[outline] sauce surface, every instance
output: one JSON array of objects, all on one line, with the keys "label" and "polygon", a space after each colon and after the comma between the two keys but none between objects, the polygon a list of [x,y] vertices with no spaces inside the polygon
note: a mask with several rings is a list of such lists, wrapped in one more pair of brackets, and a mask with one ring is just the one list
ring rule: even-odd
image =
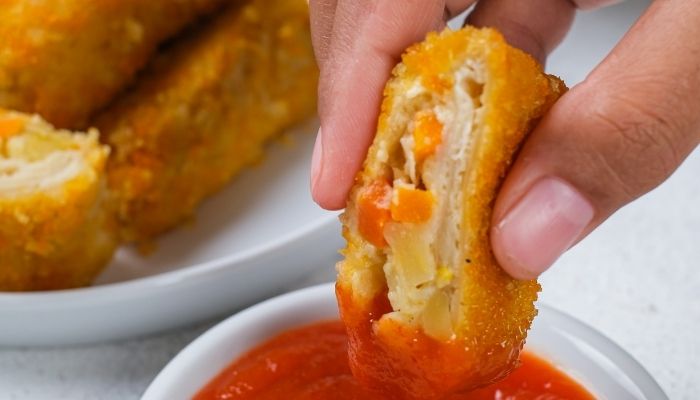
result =
[{"label": "sauce surface", "polygon": [[[386,400],[378,395],[367,391],[356,382],[350,371],[347,352],[347,337],[344,326],[338,321],[330,321],[307,326],[285,332],[255,348],[227,367],[195,396],[195,400],[241,400],[245,399],[266,400],[292,399],[299,400]],[[492,385],[469,393],[453,395],[447,400],[533,400],[537,399],[558,400],[590,400],[595,398],[580,385],[546,361],[525,351],[521,357],[521,366],[505,379]]]}]

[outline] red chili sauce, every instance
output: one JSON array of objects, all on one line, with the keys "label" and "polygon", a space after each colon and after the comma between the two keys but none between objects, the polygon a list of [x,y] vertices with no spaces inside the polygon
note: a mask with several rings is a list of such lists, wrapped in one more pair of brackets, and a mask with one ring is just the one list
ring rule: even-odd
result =
[{"label": "red chili sauce", "polygon": [[[266,400],[382,400],[378,395],[364,390],[352,377],[348,363],[347,348],[347,337],[344,326],[338,321],[315,324],[288,331],[262,344],[240,358],[220,373],[195,396],[195,400],[241,400],[245,399]],[[505,379],[490,386],[465,394],[453,395],[447,400],[533,400],[537,399],[560,400],[590,400],[595,398],[581,386],[549,363],[530,353],[524,352],[521,357],[521,366]]]}]

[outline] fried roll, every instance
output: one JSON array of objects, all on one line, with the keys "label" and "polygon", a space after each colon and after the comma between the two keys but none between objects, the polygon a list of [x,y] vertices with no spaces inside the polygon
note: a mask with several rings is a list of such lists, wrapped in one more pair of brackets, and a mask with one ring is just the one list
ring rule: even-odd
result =
[{"label": "fried roll", "polygon": [[536,310],[534,304],[540,287],[536,281],[518,281],[508,276],[497,264],[488,241],[493,202],[502,180],[522,141],[538,120],[565,89],[561,80],[544,74],[540,66],[528,55],[509,46],[496,30],[468,28],[429,35],[425,41],[408,49],[386,87],[376,136],[350,195],[342,220],[347,243],[343,260],[338,265],[337,293],[341,314],[350,336],[350,359],[353,372],[360,381],[394,399],[439,399],[448,394],[481,386],[502,378],[514,368]]},{"label": "fried roll", "polygon": [[144,66],[159,43],[171,36],[198,17],[213,10],[226,0],[106,0],[92,1],[70,0],[0,0],[0,107],[39,114],[59,128],[82,128],[92,113],[103,106],[132,79],[135,72]]},{"label": "fried roll", "polygon": [[144,242],[190,218],[202,200],[218,190],[244,167],[261,158],[264,144],[287,127],[312,115],[315,110],[317,71],[311,46],[307,3],[302,0],[254,0],[231,6],[223,14],[159,54],[134,88],[96,119],[96,123],[113,152],[108,164],[109,186],[117,198],[119,220],[125,240]]},{"label": "fried roll", "polygon": [[110,258],[117,244],[116,226],[111,216],[105,191],[105,165],[109,149],[99,143],[96,131],[75,134],[65,131],[58,131],[38,117],[0,109],[0,291],[19,291],[60,289],[88,285]]},{"label": "fried roll", "polygon": [[311,46],[307,3],[303,0],[253,0],[231,6],[223,14],[159,54],[135,88],[102,114],[95,122],[113,151],[108,164],[109,186],[116,196],[123,238],[128,241],[144,242],[188,219],[203,199],[217,191],[244,167],[261,158],[265,143],[287,127],[312,115],[315,111],[317,71]]}]

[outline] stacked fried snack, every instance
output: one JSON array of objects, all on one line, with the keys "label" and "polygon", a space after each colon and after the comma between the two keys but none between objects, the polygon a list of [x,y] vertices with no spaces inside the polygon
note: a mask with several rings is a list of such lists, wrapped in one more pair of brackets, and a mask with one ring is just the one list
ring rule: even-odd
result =
[{"label": "stacked fried snack", "polygon": [[117,244],[116,225],[106,197],[104,173],[109,149],[99,143],[96,130],[78,134],[57,130],[38,117],[0,109],[0,290],[44,290],[86,285],[110,258]]},{"label": "stacked fried snack", "polygon": [[[190,217],[202,200],[219,189],[244,167],[261,157],[266,141],[293,124],[314,114],[317,73],[311,46],[307,3],[303,0],[242,0],[231,2],[217,15],[185,30],[148,59],[156,44],[224,1],[206,0],[81,2],[65,0],[43,0],[28,2],[0,0],[0,34],[7,43],[0,43],[0,105],[40,115],[60,126],[81,126],[86,122],[100,129],[100,146],[95,129],[86,134],[57,131],[38,116],[3,111],[0,121],[1,158],[0,171],[0,290],[39,290],[75,287],[89,284],[109,260],[118,243],[147,241]],[[43,12],[45,24],[28,22]],[[133,73],[148,61],[147,67],[132,80]]]},{"label": "stacked fried snack", "polygon": [[226,0],[104,0],[94,1],[72,0],[0,0],[0,107],[39,114],[58,127],[71,129],[84,126],[93,112],[108,103],[133,77],[136,72],[145,65],[159,43],[171,36],[203,14],[211,12]]},{"label": "stacked fried snack", "polygon": [[354,375],[365,384],[383,392],[390,399],[439,399],[450,393],[487,384],[506,375],[514,368],[536,310],[534,304],[540,287],[536,281],[516,281],[501,270],[490,249],[489,232],[492,206],[500,183],[522,140],[565,88],[560,80],[544,74],[540,66],[529,56],[507,45],[501,35],[494,30],[470,28],[429,35],[426,41],[408,49],[386,87],[377,133],[342,218],[347,245],[338,269],[337,293],[342,317],[350,335],[350,359]]},{"label": "stacked fried snack", "polygon": [[313,114],[315,110],[317,70],[308,30],[308,8],[304,0],[253,0],[230,8],[210,24],[200,28],[160,54],[130,92],[121,98],[94,121],[114,153],[108,163],[109,187],[118,198],[118,213],[124,240],[146,242],[190,217],[203,199],[221,188],[244,167],[261,157],[265,143],[285,128]]}]

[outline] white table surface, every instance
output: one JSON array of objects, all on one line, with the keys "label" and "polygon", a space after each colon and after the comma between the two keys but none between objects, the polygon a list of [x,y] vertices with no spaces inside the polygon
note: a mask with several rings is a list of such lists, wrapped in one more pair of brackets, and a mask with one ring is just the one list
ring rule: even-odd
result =
[{"label": "white table surface", "polygon": [[[605,333],[639,360],[660,383],[671,399],[695,398],[700,391],[700,206],[700,151],[696,151],[672,177],[658,189],[619,212],[588,238],[567,254],[541,279],[544,288],[542,300],[579,318]],[[137,399],[160,369],[181,349],[213,323],[152,337],[115,343],[71,348],[41,349],[0,349],[0,400],[21,399],[121,400]],[[570,84],[579,81],[623,33],[648,2],[632,0],[607,10],[581,14],[571,35],[549,63],[549,71],[563,75]],[[329,250],[328,263],[319,267],[319,272],[292,286],[298,287],[333,279],[333,252]],[[596,30],[583,29],[596,23]]]}]

